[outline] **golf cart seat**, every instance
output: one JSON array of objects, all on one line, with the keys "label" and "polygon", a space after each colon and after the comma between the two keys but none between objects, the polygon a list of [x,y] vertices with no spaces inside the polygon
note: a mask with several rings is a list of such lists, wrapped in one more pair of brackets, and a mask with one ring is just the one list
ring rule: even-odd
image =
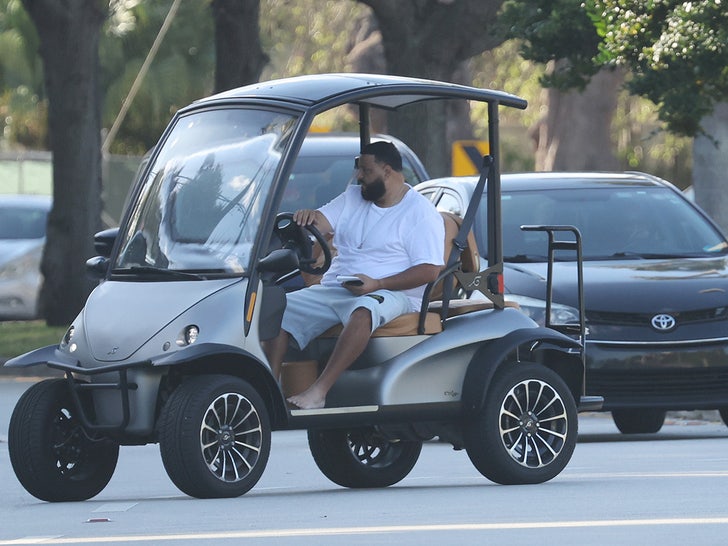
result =
[{"label": "golf cart seat", "polygon": [[[415,312],[407,313],[378,328],[373,332],[372,337],[393,337],[437,334],[442,331],[444,319],[449,317],[486,309],[494,308],[492,301],[471,300],[460,297],[451,299],[449,303],[446,317],[441,316],[442,307],[443,283],[444,279],[441,275],[435,282],[428,295],[424,296],[429,299],[422,329],[420,326],[421,312]],[[480,257],[473,232],[471,229],[467,236],[466,245],[461,254],[459,270],[467,273],[480,271]],[[453,246],[453,242],[458,233],[462,220],[459,216],[448,212],[441,212],[445,228],[445,262],[449,259]],[[343,325],[336,325],[319,336],[323,338],[337,337],[343,329]]]}]

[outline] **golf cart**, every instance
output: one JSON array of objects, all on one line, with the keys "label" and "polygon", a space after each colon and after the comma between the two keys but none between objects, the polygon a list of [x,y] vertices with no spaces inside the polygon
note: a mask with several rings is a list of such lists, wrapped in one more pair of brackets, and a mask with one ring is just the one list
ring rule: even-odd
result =
[{"label": "golf cart", "polygon": [[[88,272],[101,281],[58,345],[45,347],[10,360],[5,366],[19,368],[41,365],[65,372],[65,377],[35,383],[20,399],[11,418],[8,440],[10,457],[16,476],[29,493],[45,501],[87,500],[102,491],[113,475],[120,446],[158,443],[166,472],[182,492],[200,498],[240,496],[260,479],[268,460],[272,430],[305,429],[315,462],[328,479],[347,488],[384,487],[401,481],[413,467],[425,441],[435,438],[465,450],[482,475],[500,484],[540,483],[557,476],[571,458],[577,438],[577,410],[599,407],[599,397],[584,397],[583,323],[541,327],[503,299],[498,154],[498,107],[526,108],[526,101],[505,93],[433,81],[376,75],[337,74],[301,77],[256,84],[203,99],[179,111],[157,145],[134,190],[120,228],[97,233],[95,243],[99,256],[88,261]],[[394,112],[427,101],[456,99],[487,103],[490,148],[472,204],[463,218],[445,217],[447,261],[439,280],[428,286],[420,312],[405,315],[376,331],[362,357],[335,383],[322,410],[289,409],[281,386],[272,375],[261,343],[278,335],[291,278],[303,273],[312,282],[332,261],[326,238],[314,228],[298,228],[289,211],[277,212],[300,149],[316,115],[348,104],[358,112],[362,145],[368,141],[370,108]],[[282,385],[302,369],[324,366],[337,332],[327,332],[303,350],[289,350]],[[469,228],[486,184],[489,227],[487,266],[482,271]],[[562,226],[530,226],[550,233],[550,250],[579,250],[579,240],[557,241]],[[467,300],[474,289],[483,292],[488,301]],[[314,248],[323,252],[319,263]]]}]

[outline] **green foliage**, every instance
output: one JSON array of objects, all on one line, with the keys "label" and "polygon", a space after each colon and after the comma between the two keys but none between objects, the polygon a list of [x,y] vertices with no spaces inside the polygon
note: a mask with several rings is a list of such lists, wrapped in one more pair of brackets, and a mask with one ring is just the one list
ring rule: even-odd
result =
[{"label": "green foliage", "polygon": [[507,0],[504,4],[500,23],[505,26],[507,37],[521,40],[521,55],[526,59],[541,63],[552,61],[566,61],[557,64],[553,72],[541,75],[543,85],[562,89],[583,88],[600,67],[594,60],[599,52],[600,37],[596,34],[593,22],[579,0]]},{"label": "green foliage", "polygon": [[631,74],[627,87],[632,93],[647,98],[657,105],[660,120],[666,123],[669,130],[681,135],[693,136],[701,132],[700,120],[711,112],[715,103],[728,100],[728,10],[724,0],[537,0],[508,0],[504,5],[503,20],[509,27],[509,36],[523,40],[522,55],[537,62],[561,61],[556,72],[542,80],[544,84],[561,88],[580,87],[602,67],[612,64],[624,66]]},{"label": "green foliage", "polygon": [[691,136],[700,133],[700,120],[712,111],[714,103],[728,101],[728,7],[723,0],[696,0],[692,1],[670,0],[591,0],[590,10],[601,21],[597,27],[603,39],[601,61],[617,61],[633,73],[628,88],[634,93],[648,98],[659,106],[659,116],[673,132]]},{"label": "green foliage", "polygon": [[47,101],[43,101],[27,86],[21,85],[14,88],[10,88],[0,95],[0,134],[4,135],[7,139],[28,149],[44,149],[48,147],[47,106]]},{"label": "green foliage", "polygon": [[[169,120],[176,110],[212,92],[214,69],[214,34],[211,10],[208,2],[183,2],[139,90],[111,149],[113,153],[128,154],[143,154],[156,143]],[[169,11],[172,2],[140,2],[136,0],[116,1],[100,46],[100,57],[102,69],[102,84],[105,91],[103,118],[105,128],[112,125]]]},{"label": "green foliage", "polygon": [[266,0],[261,2],[261,38],[263,49],[270,55],[271,63],[264,73],[264,79],[321,73],[347,71],[347,55],[355,42],[356,37],[370,13],[368,8],[352,0]]},{"label": "green foliage", "polygon": [[47,125],[46,118],[47,106],[44,96],[42,68],[40,59],[37,53],[39,45],[35,27],[25,11],[20,0],[0,0],[0,88],[0,135],[6,139],[27,148],[47,148]]},{"label": "green foliage", "polygon": [[51,345],[58,344],[67,327],[50,327],[41,321],[10,321],[8,322],[0,322],[0,359],[11,358],[38,348]]}]

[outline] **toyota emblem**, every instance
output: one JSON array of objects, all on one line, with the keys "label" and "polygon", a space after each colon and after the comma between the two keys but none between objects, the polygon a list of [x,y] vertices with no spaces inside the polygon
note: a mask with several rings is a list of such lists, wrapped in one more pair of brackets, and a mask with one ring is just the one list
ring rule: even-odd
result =
[{"label": "toyota emblem", "polygon": [[666,332],[672,330],[676,325],[676,319],[672,316],[668,314],[659,314],[652,317],[651,324],[654,329],[662,332]]}]

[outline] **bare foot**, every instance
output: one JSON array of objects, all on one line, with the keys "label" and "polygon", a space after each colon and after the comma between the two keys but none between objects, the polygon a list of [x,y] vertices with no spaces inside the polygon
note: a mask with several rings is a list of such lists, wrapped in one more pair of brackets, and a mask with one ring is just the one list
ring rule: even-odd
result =
[{"label": "bare foot", "polygon": [[316,390],[310,388],[305,391],[297,395],[289,397],[287,401],[298,409],[319,409],[325,407],[325,393],[323,396]]}]

